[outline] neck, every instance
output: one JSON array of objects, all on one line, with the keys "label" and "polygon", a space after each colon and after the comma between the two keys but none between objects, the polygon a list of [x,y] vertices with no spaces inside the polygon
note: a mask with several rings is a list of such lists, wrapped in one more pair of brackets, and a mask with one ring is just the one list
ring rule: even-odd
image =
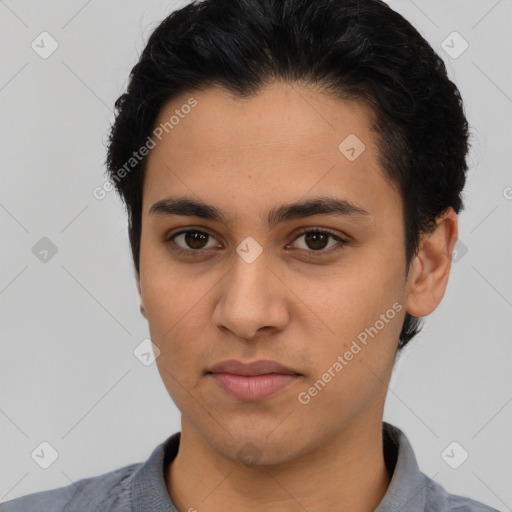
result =
[{"label": "neck", "polygon": [[166,479],[167,487],[172,500],[180,511],[218,512],[237,508],[244,511],[289,512],[298,510],[298,505],[309,512],[319,512],[331,508],[338,511],[367,512],[374,511],[387,491],[390,480],[383,454],[382,421],[364,422],[348,426],[331,438],[316,450],[287,462],[270,466],[247,465],[225,458],[212,448],[183,417],[179,452],[169,468]]}]

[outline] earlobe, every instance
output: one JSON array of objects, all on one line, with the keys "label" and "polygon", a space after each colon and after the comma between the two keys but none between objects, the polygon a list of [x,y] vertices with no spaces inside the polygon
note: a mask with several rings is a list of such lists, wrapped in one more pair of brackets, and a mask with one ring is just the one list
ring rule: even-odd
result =
[{"label": "earlobe", "polygon": [[140,276],[139,276],[136,271],[135,279],[136,277],[136,282],[140,300],[140,311],[143,317],[147,319],[147,317],[145,309],[143,304],[142,297],[140,282]]},{"label": "earlobe", "polygon": [[432,313],[440,303],[445,293],[451,268],[452,254],[458,235],[458,222],[456,212],[450,207],[438,218],[435,229],[430,233],[424,234],[421,238],[417,254],[411,263],[407,283],[407,293],[406,312],[413,316],[423,317]]}]

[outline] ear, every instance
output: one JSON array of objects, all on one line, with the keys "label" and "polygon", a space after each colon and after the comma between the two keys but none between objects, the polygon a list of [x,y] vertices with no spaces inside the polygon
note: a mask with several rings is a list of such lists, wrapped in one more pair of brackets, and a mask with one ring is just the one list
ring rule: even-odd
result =
[{"label": "ear", "polygon": [[432,313],[440,303],[445,293],[451,268],[453,249],[458,236],[458,220],[455,211],[450,206],[437,220],[435,229],[430,233],[422,235],[417,254],[411,263],[407,280],[407,289],[406,312],[415,317],[423,317]]},{"label": "ear", "polygon": [[140,276],[135,269],[135,275],[140,301],[140,311],[143,317],[147,319],[147,317],[145,309],[143,305],[140,282]]}]

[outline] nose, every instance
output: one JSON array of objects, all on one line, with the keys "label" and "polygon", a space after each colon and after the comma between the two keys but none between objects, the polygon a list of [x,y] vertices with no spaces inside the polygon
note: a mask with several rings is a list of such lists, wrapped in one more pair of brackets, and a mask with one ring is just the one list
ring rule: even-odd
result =
[{"label": "nose", "polygon": [[277,276],[277,272],[269,266],[268,262],[262,253],[253,263],[248,263],[237,255],[233,264],[233,268],[222,281],[221,294],[214,311],[213,320],[218,328],[241,339],[251,340],[262,335],[269,336],[273,331],[278,332],[282,331],[289,321],[289,297],[290,291]]}]

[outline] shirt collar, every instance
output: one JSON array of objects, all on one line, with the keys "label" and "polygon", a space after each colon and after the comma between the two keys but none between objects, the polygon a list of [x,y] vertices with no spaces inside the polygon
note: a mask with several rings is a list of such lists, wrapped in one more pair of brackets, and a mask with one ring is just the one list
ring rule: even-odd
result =
[{"label": "shirt collar", "polygon": [[[431,480],[420,472],[414,453],[410,444],[404,433],[396,427],[384,422],[383,427],[384,450],[386,462],[392,475],[391,482],[385,495],[375,512],[396,512],[400,511],[415,512],[424,512],[427,498],[427,493]],[[175,457],[178,452],[181,433],[177,432],[155,448],[148,460],[137,469],[132,475],[132,503],[134,512],[179,512],[171,500],[167,490],[166,483],[165,470]]]},{"label": "shirt collar", "polygon": [[179,446],[181,433],[177,432],[171,436],[161,444],[155,448],[148,460],[143,464],[133,473],[132,488],[132,498],[133,512],[179,512],[171,500],[166,487],[166,469],[170,463],[177,455]]},{"label": "shirt collar", "polygon": [[423,512],[426,506],[427,492],[431,482],[419,469],[412,447],[404,433],[399,429],[383,421],[384,454],[389,466],[394,463],[394,469],[390,468],[392,472],[391,481],[386,494],[374,512],[396,512],[400,511],[415,512]]}]

